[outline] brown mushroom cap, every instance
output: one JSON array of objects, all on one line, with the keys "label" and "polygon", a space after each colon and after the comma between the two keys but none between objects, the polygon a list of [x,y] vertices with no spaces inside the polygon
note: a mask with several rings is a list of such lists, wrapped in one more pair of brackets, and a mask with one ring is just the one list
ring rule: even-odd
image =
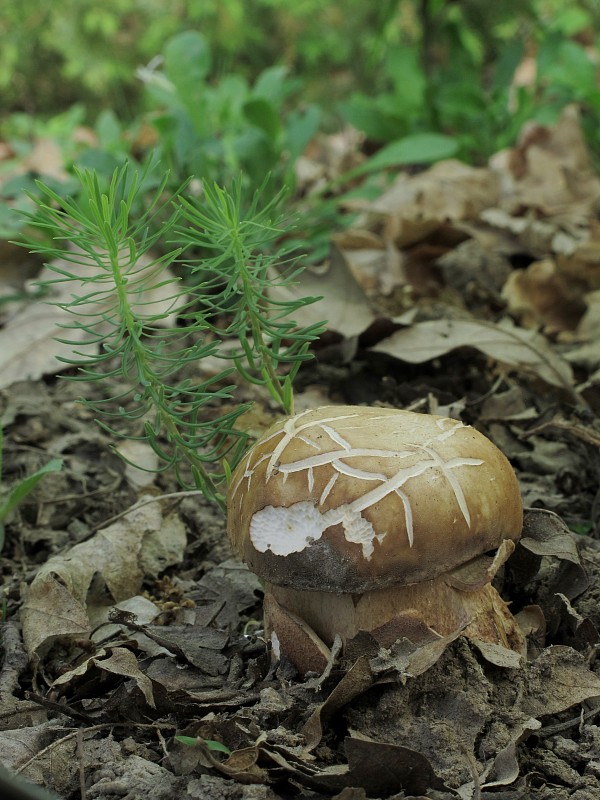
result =
[{"label": "brown mushroom cap", "polygon": [[430,579],[497,547],[506,539],[518,540],[522,526],[522,504],[516,477],[507,459],[482,433],[453,419],[399,410],[331,405],[278,421],[249,451],[234,472],[230,488],[228,530],[234,549],[256,574],[275,585],[340,593],[357,593],[393,585],[404,585]]}]

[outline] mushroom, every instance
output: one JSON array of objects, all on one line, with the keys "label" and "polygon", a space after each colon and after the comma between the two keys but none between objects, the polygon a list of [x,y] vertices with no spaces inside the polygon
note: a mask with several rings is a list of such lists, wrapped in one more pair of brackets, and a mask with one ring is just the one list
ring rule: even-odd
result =
[{"label": "mushroom", "polygon": [[285,655],[302,673],[323,668],[337,634],[344,645],[361,631],[367,631],[385,648],[404,636],[414,642],[428,635],[447,636],[460,631],[474,639],[522,652],[524,639],[506,604],[491,583],[497,571],[512,552],[521,533],[523,513],[517,479],[505,455],[480,432],[454,419],[393,409],[330,405],[280,420],[249,450],[232,475],[228,500],[228,531],[234,550],[265,583],[265,627],[276,655]]}]

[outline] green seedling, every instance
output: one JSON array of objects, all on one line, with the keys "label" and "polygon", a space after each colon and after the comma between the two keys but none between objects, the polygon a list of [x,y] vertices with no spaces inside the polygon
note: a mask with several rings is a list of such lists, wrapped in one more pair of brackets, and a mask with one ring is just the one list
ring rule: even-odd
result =
[{"label": "green seedling", "polygon": [[[205,186],[200,200],[185,195],[186,185],[169,194],[166,190],[169,178],[166,174],[151,197],[145,196],[148,172],[131,171],[127,165],[115,171],[107,188],[103,189],[95,172],[75,172],[82,187],[75,199],[61,197],[45,184],[39,182],[35,213],[27,214],[28,223],[42,233],[40,240],[27,243],[36,252],[44,254],[56,276],[48,285],[67,283],[73,290],[58,304],[73,315],[63,341],[73,345],[72,356],[63,359],[78,380],[102,382],[108,389],[104,399],[86,402],[102,426],[115,435],[146,440],[158,454],[162,469],[173,468],[183,488],[198,488],[225,511],[224,487],[231,471],[247,447],[248,435],[236,422],[249,406],[236,400],[235,372],[244,381],[262,385],[287,414],[293,411],[292,381],[302,362],[310,357],[309,346],[322,330],[322,324],[297,325],[294,315],[318,298],[274,299],[273,292],[298,278],[298,269],[278,244],[289,229],[278,210],[280,195],[265,203],[259,190],[246,203],[239,180],[230,192],[216,185]],[[209,356],[224,368],[205,377],[200,365]],[[184,283],[166,269],[177,263],[190,278]],[[178,313],[179,325],[168,322],[172,312]],[[116,378],[120,384],[117,393],[110,392]],[[69,338],[69,329],[78,331],[76,337]],[[160,290],[160,300],[151,294]]]},{"label": "green seedling", "polygon": [[5,535],[4,526],[4,522],[14,510],[37,485],[44,476],[51,472],[56,472],[60,470],[62,466],[62,459],[53,459],[34,473],[26,477],[6,491],[2,485],[3,432],[0,426],[0,551],[3,547]]}]

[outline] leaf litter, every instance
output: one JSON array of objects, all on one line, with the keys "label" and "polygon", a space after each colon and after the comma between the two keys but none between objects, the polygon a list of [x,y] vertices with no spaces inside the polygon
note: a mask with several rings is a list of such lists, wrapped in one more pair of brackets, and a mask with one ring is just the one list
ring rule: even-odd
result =
[{"label": "leaf litter", "polygon": [[[402,173],[374,202],[361,202],[355,224],[335,237],[330,259],[307,272],[301,291],[325,296],[328,313],[310,306],[306,312],[330,318],[330,329],[315,348],[317,360],[298,375],[298,406],[304,408],[328,402],[362,402],[459,415],[491,437],[513,461],[528,509],[522,540],[495,580],[528,637],[527,659],[455,634],[400,640],[387,649],[360,633],[342,653],[335,647],[324,673],[300,680],[288,663],[274,663],[261,633],[261,583],[230,555],[222,521],[201,498],[168,499],[175,488],[167,474],[137,473],[113,455],[109,438],[74,400],[81,387],[38,380],[56,371],[49,361],[28,361],[56,333],[49,329],[19,351],[0,398],[7,479],[39,467],[48,456],[64,458],[66,467],[38,487],[7,524],[7,544],[1,562],[6,617],[0,673],[0,761],[12,770],[66,798],[306,798],[463,798],[593,799],[600,794],[600,679],[597,659],[600,623],[600,566],[598,484],[600,472],[600,338],[597,206],[600,184],[591,167],[575,110],[568,109],[555,127],[527,126],[518,145],[477,170],[448,160],[417,174]],[[333,176],[324,144],[308,149],[302,164],[305,176]],[[350,137],[330,143],[335,163],[360,164],[344,147],[357,145]],[[271,417],[267,400],[260,400],[252,424],[262,425]],[[0,339],[16,338],[7,322]],[[175,735],[193,738],[195,747],[177,740]]]}]

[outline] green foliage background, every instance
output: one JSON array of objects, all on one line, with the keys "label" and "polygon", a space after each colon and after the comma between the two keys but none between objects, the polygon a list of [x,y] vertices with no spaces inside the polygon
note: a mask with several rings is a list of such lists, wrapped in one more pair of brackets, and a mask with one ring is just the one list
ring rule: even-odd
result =
[{"label": "green foliage background", "polygon": [[[382,0],[376,4],[357,0],[202,0],[63,0],[59,3],[36,0],[6,0],[0,20],[0,85],[4,106],[0,113],[1,134],[12,142],[41,134],[34,120],[64,117],[42,133],[55,138],[57,130],[66,143],[78,123],[93,124],[101,145],[81,165],[109,174],[126,158],[136,157],[130,143],[139,140],[135,128],[147,124],[153,129],[159,157],[180,182],[191,174],[226,183],[242,171],[250,185],[257,187],[267,172],[276,175],[276,184],[293,188],[293,163],[318,129],[334,130],[349,122],[365,134],[367,154],[410,137],[442,134],[452,139],[451,153],[473,163],[483,163],[491,153],[513,143],[526,120],[551,123],[566,104],[576,102],[580,106],[593,155],[600,157],[600,92],[598,88],[600,0],[505,0],[501,4],[480,0]],[[515,72],[527,56],[535,62],[537,76],[525,86],[514,85]],[[78,153],[65,151],[65,162],[78,161]]]},{"label": "green foliage background", "polygon": [[76,101],[85,101],[95,112],[109,104],[121,117],[139,112],[140,87],[134,71],[161,52],[166,41],[175,34],[190,28],[204,33],[215,53],[215,73],[237,72],[251,79],[272,64],[284,64],[308,81],[310,95],[325,99],[339,96],[356,89],[379,93],[390,82],[384,66],[391,47],[418,45],[432,67],[454,61],[459,48],[474,66],[484,67],[501,57],[505,43],[532,37],[538,39],[554,32],[569,36],[598,27],[600,6],[597,0],[581,0],[567,4],[560,0],[505,0],[501,3],[490,3],[486,0],[381,0],[375,4],[357,0],[229,0],[125,0],[60,0],[5,0],[0,18],[0,83],[5,111],[22,110],[32,113],[56,113]]},{"label": "green foliage background", "polygon": [[281,62],[304,74],[330,81],[332,68],[344,69],[355,59],[371,69],[387,37],[386,30],[396,16],[399,4],[393,0],[372,4],[351,0],[346,3],[299,0],[294,3],[275,0],[156,0],[65,0],[58,3],[36,0],[6,0],[0,20],[0,87],[3,93],[5,110],[23,110],[32,113],[55,113],[78,100],[98,109],[107,103],[122,116],[138,112],[139,83],[135,79],[135,70],[161,52],[166,41],[176,33],[193,28],[205,34],[214,50],[217,74],[233,70],[251,78],[270,65]]}]

